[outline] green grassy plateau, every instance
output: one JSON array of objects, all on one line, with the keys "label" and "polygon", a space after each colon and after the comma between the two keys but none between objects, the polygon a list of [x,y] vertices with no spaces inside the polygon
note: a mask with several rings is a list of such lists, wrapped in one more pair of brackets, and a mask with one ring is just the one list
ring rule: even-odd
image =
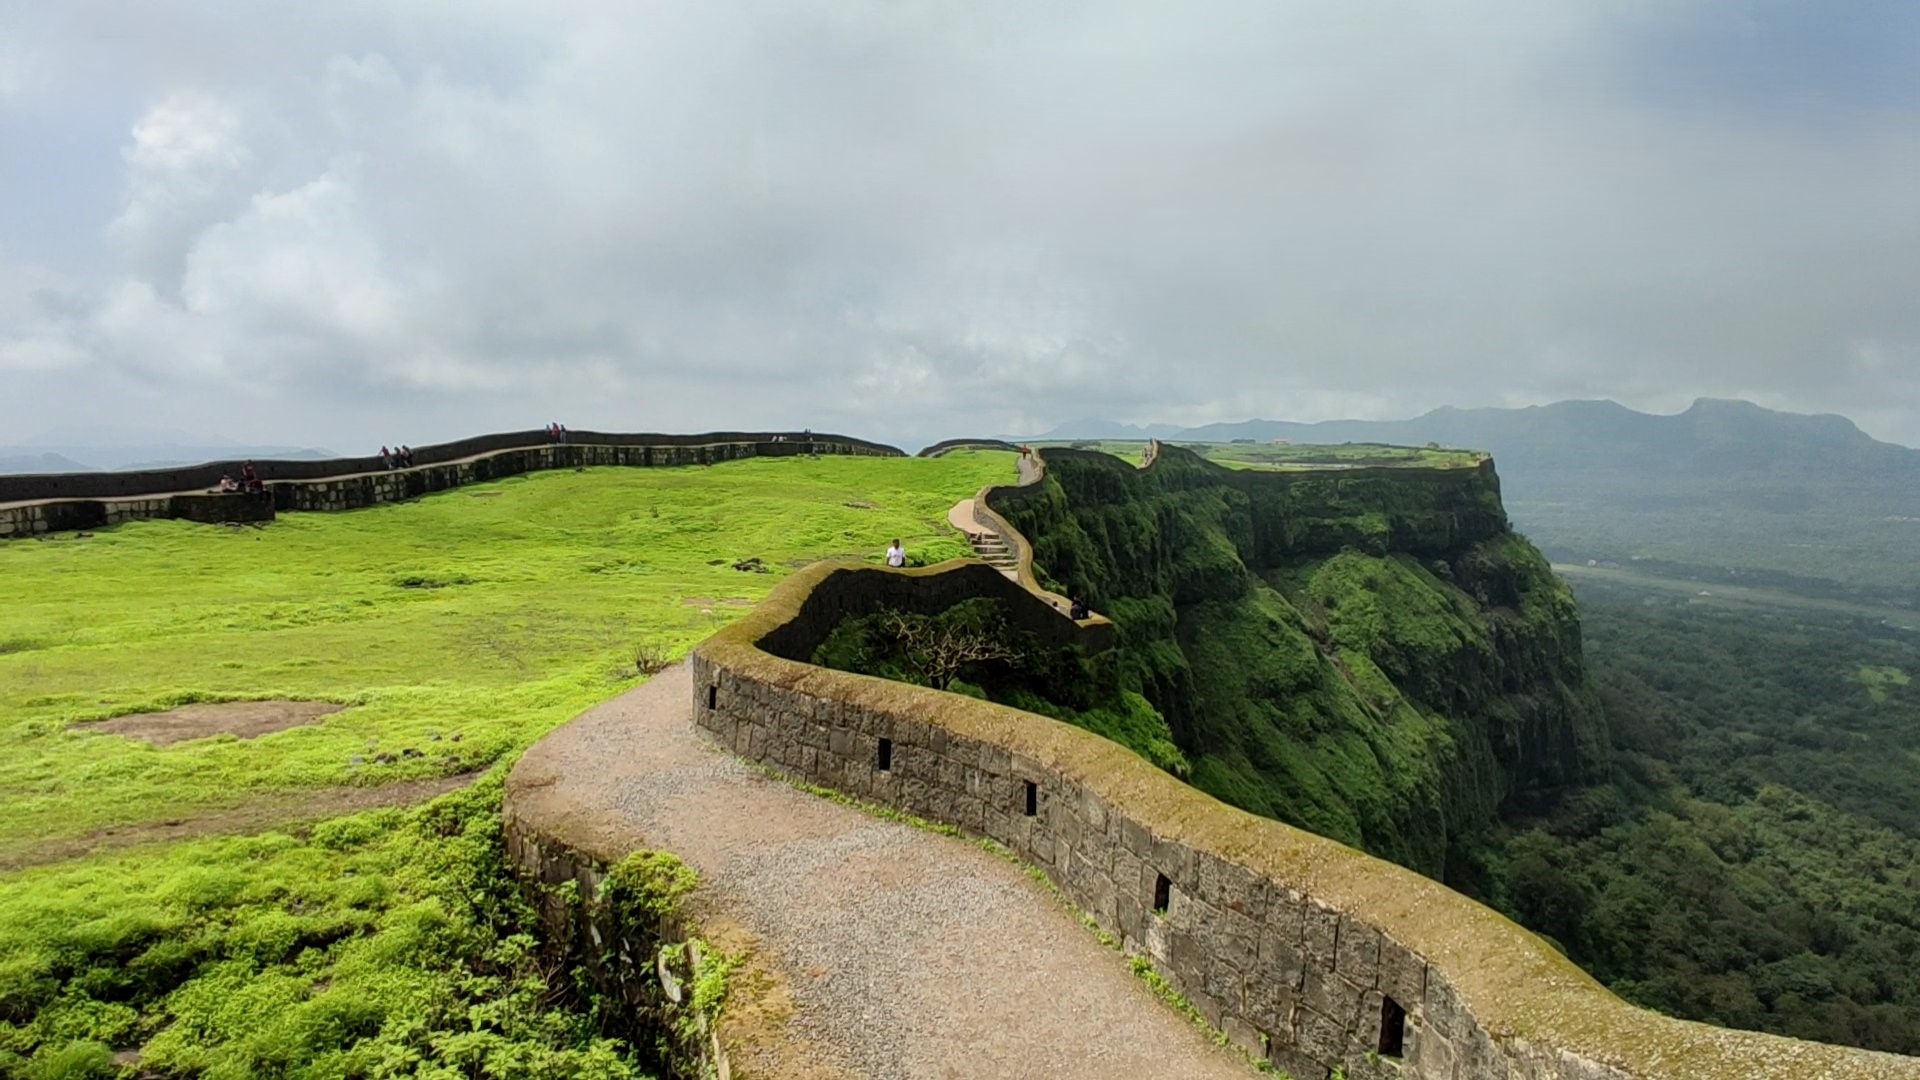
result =
[{"label": "green grassy plateau", "polygon": [[[1287,470],[1296,469],[1377,467],[1468,468],[1475,467],[1488,456],[1479,451],[1366,443],[1322,444],[1226,443],[1177,443],[1184,448],[1227,467]],[[1034,445],[1058,445],[1110,454],[1138,465],[1148,445],[1143,441],[1083,440],[1063,443],[1039,443]]]},{"label": "green grassy plateau", "polygon": [[[895,535],[925,562],[966,553],[944,518],[953,501],[1013,476],[1012,454],[966,453],[935,459],[776,459],[699,468],[538,474],[353,513],[289,515],[261,530],[146,521],[96,533],[0,544],[0,741],[0,877],[0,1076],[132,1076],[108,1050],[145,1047],[139,1067],[201,1076],[627,1076],[632,1070],[590,1014],[552,1012],[530,962],[524,915],[498,867],[499,765],[573,715],[638,683],[637,653],[674,657],[761,598],[793,567],[831,555],[877,558]],[[353,788],[488,770],[481,782],[424,808],[374,811],[306,830],[166,844],[166,823],[322,798]],[[243,741],[227,734],[159,747],[88,729],[87,722],[196,701],[320,699],[349,707],[312,724]],[[122,851],[55,861],[99,843]]]}]

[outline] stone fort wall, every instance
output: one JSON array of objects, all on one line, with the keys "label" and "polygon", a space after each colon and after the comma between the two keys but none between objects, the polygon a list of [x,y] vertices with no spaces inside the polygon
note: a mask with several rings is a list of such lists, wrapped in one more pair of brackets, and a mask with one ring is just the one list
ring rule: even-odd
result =
[{"label": "stone fort wall", "polygon": [[269,492],[267,499],[207,494],[223,475],[239,475],[240,462],[211,463],[182,469],[103,473],[0,476],[0,539],[109,526],[141,518],[183,518],[206,522],[270,520],[276,511],[344,510],[419,497],[436,491],[538,470],[609,466],[658,467],[709,464],[750,457],[820,454],[903,456],[897,448],[850,437],[826,434],[725,432],[700,435],[618,434],[570,431],[566,445],[551,445],[543,431],[483,436],[416,450],[413,468],[384,470],[376,458],[254,463]]},{"label": "stone fort wall", "polygon": [[[1624,1003],[1538,938],[1497,913],[1412,872],[1312,834],[1229,807],[1098,736],[1063,723],[959,695],[816,667],[802,660],[839,619],[923,591],[927,607],[986,580],[975,565],[951,563],[907,572],[824,564],[794,574],[756,611],[700,646],[692,656],[695,719],[735,752],[789,775],[994,840],[1046,874],[1079,909],[1163,976],[1234,1043],[1302,1080],[1322,1080],[1338,1069],[1353,1080],[1394,1077],[1416,1080],[1920,1080],[1920,1060],[1677,1021]],[[1023,588],[1003,598],[1035,609],[1022,622],[1068,626]]]}]

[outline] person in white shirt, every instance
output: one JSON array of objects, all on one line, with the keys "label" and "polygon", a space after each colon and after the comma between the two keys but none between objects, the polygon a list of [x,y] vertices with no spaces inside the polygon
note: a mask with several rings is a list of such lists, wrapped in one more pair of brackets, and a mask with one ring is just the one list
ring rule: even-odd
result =
[{"label": "person in white shirt", "polygon": [[896,568],[904,568],[906,564],[906,555],[900,539],[896,538],[888,549],[886,555],[886,561],[888,566]]}]

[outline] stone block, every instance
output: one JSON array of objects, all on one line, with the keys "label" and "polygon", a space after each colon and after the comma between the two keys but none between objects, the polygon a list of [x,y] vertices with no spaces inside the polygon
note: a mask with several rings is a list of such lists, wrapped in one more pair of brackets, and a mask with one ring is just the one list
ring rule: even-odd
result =
[{"label": "stone block", "polygon": [[1194,852],[1185,845],[1173,840],[1160,839],[1155,841],[1149,861],[1159,874],[1163,874],[1174,883],[1176,889],[1192,890],[1194,877]]},{"label": "stone block", "polygon": [[1115,926],[1112,931],[1127,940],[1135,940],[1145,932],[1145,921],[1150,915],[1138,897],[1124,890],[1116,889],[1115,898]]},{"label": "stone block", "polygon": [[1453,1047],[1458,1051],[1456,1073],[1462,1077],[1470,1077],[1474,1080],[1520,1080],[1511,1070],[1506,1056],[1484,1031],[1475,1026],[1465,1034],[1464,1040],[1456,1034]]},{"label": "stone block", "polygon": [[1329,971],[1336,967],[1336,949],[1341,917],[1337,911],[1309,900],[1303,911],[1303,944],[1305,953],[1311,963]]},{"label": "stone block", "polygon": [[1251,974],[1245,981],[1245,1011],[1251,1021],[1269,1031],[1279,1031],[1287,1028],[1299,999],[1297,975],[1292,981],[1283,976],[1277,977],[1271,969],[1264,969]]},{"label": "stone block", "polygon": [[1220,885],[1221,893],[1220,906],[1256,920],[1264,917],[1272,890],[1265,878],[1236,863],[1223,861]]},{"label": "stone block", "polygon": [[1219,1028],[1223,1018],[1223,1013],[1220,1003],[1213,997],[1202,990],[1184,987],[1183,992],[1189,1002],[1211,1027]]},{"label": "stone block", "polygon": [[1427,965],[1420,957],[1391,939],[1383,935],[1380,945],[1378,986],[1411,1014],[1422,1012],[1425,996]]},{"label": "stone block", "polygon": [[1347,1057],[1348,1035],[1345,1025],[1310,1008],[1304,1006],[1296,1010],[1295,1044],[1299,1051],[1313,1061],[1320,1069],[1329,1070],[1344,1063]]},{"label": "stone block", "polygon": [[1229,1015],[1223,1019],[1221,1029],[1230,1044],[1252,1058],[1257,1060],[1265,1057],[1267,1042],[1266,1034],[1240,1017]]},{"label": "stone block", "polygon": [[1117,825],[1117,836],[1119,845],[1138,860],[1147,860],[1152,856],[1154,837],[1145,828],[1126,816],[1121,816],[1116,819]]},{"label": "stone block", "polygon": [[1321,1080],[1330,1075],[1331,1069],[1327,1063],[1318,1060],[1294,1041],[1292,1034],[1282,1035],[1276,1033],[1269,1036],[1266,1058],[1281,1074],[1294,1080]]},{"label": "stone block", "polygon": [[1375,987],[1379,979],[1379,954],[1381,939],[1380,932],[1368,924],[1349,917],[1343,917],[1337,934],[1335,969],[1346,981],[1361,987]]},{"label": "stone block", "polygon": [[1240,913],[1225,909],[1218,909],[1212,930],[1213,950],[1217,959],[1243,974],[1252,975],[1259,972],[1258,951],[1258,931],[1253,921]]},{"label": "stone block", "polygon": [[1439,972],[1430,969],[1427,973],[1421,1015],[1424,1026],[1437,1032],[1442,1036],[1457,1040],[1466,1034],[1469,1024],[1455,991]]},{"label": "stone block", "polygon": [[1082,791],[1080,800],[1079,815],[1087,832],[1104,834],[1107,830],[1109,814],[1106,804],[1090,791]]},{"label": "stone block", "polygon": [[1455,1055],[1453,1045],[1443,1036],[1425,1025],[1410,1025],[1405,1059],[1411,1076],[1419,1080],[1451,1080],[1454,1075]]}]

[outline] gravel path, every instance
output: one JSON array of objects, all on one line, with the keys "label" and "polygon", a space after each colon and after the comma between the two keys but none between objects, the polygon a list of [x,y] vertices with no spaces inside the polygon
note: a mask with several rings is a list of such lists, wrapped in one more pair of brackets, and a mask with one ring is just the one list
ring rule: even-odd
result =
[{"label": "gravel path", "polygon": [[684,666],[584,714],[528,751],[508,780],[512,814],[547,834],[606,857],[648,847],[672,851],[701,873],[695,918],[738,924],[754,938],[754,966],[768,974],[748,996],[792,1002],[786,1021],[735,1051],[743,1075],[882,1078],[1115,1077],[1245,1078],[1253,1071],[1151,995],[1117,953],[1100,945],[1072,914],[1010,863],[965,842],[875,818],[761,776],[717,748],[688,719],[691,684]]}]

